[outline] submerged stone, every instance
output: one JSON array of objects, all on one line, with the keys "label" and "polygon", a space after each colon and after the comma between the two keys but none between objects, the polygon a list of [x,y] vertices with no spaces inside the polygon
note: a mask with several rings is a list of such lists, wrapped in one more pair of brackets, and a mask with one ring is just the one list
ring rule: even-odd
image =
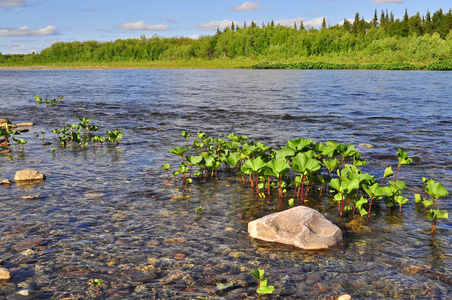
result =
[{"label": "submerged stone", "polygon": [[303,206],[299,206],[294,208],[284,211],[268,215],[262,218],[252,221],[248,225],[248,231],[251,237],[269,242],[273,242],[291,245],[304,249],[312,250],[319,249],[325,249],[335,245],[342,240],[342,231],[335,225],[328,220],[319,212],[313,209]]},{"label": "submerged stone", "polygon": [[10,280],[11,278],[11,274],[6,268],[0,267],[0,280]]}]

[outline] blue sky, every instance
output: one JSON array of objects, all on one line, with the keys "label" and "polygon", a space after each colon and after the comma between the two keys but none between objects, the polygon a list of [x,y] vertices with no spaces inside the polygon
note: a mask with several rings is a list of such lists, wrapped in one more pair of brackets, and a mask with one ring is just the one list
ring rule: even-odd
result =
[{"label": "blue sky", "polygon": [[274,1],[266,0],[254,1],[232,0],[195,0],[191,1],[173,0],[82,0],[73,1],[67,0],[0,0],[0,54],[12,54],[38,52],[56,42],[84,41],[88,40],[107,41],[128,38],[138,38],[142,35],[149,37],[156,35],[164,37],[179,37],[183,36],[196,38],[202,35],[213,35],[217,27],[222,28],[233,21],[241,26],[246,22],[255,21],[258,25],[272,21],[279,24],[290,26],[303,20],[305,26],[319,26],[324,16],[330,25],[335,25],[345,19],[353,19],[357,12],[368,21],[372,18],[376,8],[379,16],[381,11],[387,9],[393,12],[396,18],[402,18],[406,8],[411,16],[419,11],[424,16],[428,9],[432,13],[441,8],[446,12],[452,7],[451,0],[280,0]]}]

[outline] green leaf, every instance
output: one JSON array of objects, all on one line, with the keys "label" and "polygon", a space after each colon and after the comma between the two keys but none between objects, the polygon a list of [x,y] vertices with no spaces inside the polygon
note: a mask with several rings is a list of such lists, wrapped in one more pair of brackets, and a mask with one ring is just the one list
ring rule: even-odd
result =
[{"label": "green leaf", "polygon": [[278,178],[286,174],[290,171],[290,166],[282,159],[278,159],[276,160],[272,160],[267,163],[267,167],[268,167],[265,172],[265,175],[268,175],[273,176]]},{"label": "green leaf", "polygon": [[291,208],[294,204],[294,199],[292,198],[288,200],[288,204]]},{"label": "green leaf", "polygon": [[257,293],[261,294],[259,295],[264,295],[273,293],[274,289],[275,289],[274,286],[264,286],[266,287],[261,286],[261,287],[257,289]]},{"label": "green leaf", "polygon": [[170,168],[170,164],[165,164],[161,166],[161,169],[166,170],[168,170]]},{"label": "green leaf", "polygon": [[389,177],[387,176],[392,176],[394,173],[391,167],[392,166],[388,167],[387,167],[384,172],[384,178]]},{"label": "green leaf", "polygon": [[228,283],[217,283],[216,285],[218,290],[223,290],[227,289],[235,284],[232,282]]},{"label": "green leaf", "polygon": [[415,203],[419,203],[423,201],[424,200],[421,196],[420,194],[414,194],[415,199]]},{"label": "green leaf", "polygon": [[428,180],[427,185],[425,190],[430,197],[434,200],[436,200],[441,197],[449,195],[448,191],[444,188],[440,182],[436,182],[433,180]]},{"label": "green leaf", "polygon": [[398,164],[399,166],[408,164],[412,162],[412,158],[408,158],[408,154],[404,151],[402,149],[398,149]]},{"label": "green leaf", "polygon": [[329,171],[330,173],[336,169],[341,165],[340,161],[337,159],[336,158],[329,160],[325,160],[323,161],[325,165]]},{"label": "green leaf", "polygon": [[260,269],[256,269],[252,271],[252,275],[258,280],[261,280],[265,273],[265,271]]},{"label": "green leaf", "polygon": [[407,198],[400,196],[396,196],[395,195],[394,200],[400,204],[398,205],[402,205],[408,202],[409,200]]},{"label": "green leaf", "polygon": [[244,174],[254,173],[258,173],[258,172],[267,165],[265,163],[260,156],[256,158],[251,160],[247,160],[242,166],[241,169]]},{"label": "green leaf", "polygon": [[180,147],[177,147],[169,149],[169,152],[173,154],[177,155],[181,157],[183,157],[183,156],[190,148],[190,147],[188,148]]},{"label": "green leaf", "polygon": [[196,208],[196,212],[201,212],[202,213],[203,206],[198,206],[200,207]]},{"label": "green leaf", "polygon": [[422,203],[424,204],[425,208],[429,207],[429,206],[433,205],[433,201],[431,200],[423,200]]}]

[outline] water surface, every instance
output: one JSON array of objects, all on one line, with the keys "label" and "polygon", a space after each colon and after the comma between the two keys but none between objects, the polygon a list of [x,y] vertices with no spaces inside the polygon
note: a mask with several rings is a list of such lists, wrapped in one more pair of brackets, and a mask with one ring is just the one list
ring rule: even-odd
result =
[{"label": "water surface", "polygon": [[[443,183],[452,192],[452,72],[365,71],[365,70],[0,70],[0,117],[8,117],[14,123],[33,121],[37,124],[22,136],[29,141],[22,152],[13,147],[11,153],[0,154],[0,179],[13,179],[16,170],[33,167],[47,175],[46,182],[31,186],[0,186],[0,262],[13,273],[12,281],[0,284],[0,295],[11,296],[24,288],[32,288],[39,298],[91,297],[95,294],[88,281],[96,278],[103,279],[102,298],[255,298],[256,283],[250,274],[257,266],[266,270],[268,282],[276,288],[269,299],[333,299],[346,292],[355,299],[447,299],[452,297],[452,223],[449,220],[439,220],[435,235],[430,236],[431,223],[425,218],[423,207],[415,206],[413,194],[423,190],[422,175]],[[288,209],[278,199],[258,200],[249,188],[242,185],[234,174],[220,172],[220,181],[200,181],[185,187],[181,181],[169,181],[160,166],[169,163],[175,166],[179,159],[168,152],[168,148],[184,145],[181,129],[194,134],[202,130],[212,137],[223,137],[232,132],[275,147],[300,136],[324,143],[335,139],[339,143],[354,144],[367,162],[364,170],[380,179],[386,166],[397,167],[397,149],[403,147],[415,163],[402,167],[398,178],[407,182],[408,188],[404,195],[411,201],[404,205],[402,216],[377,203],[371,225],[360,221],[359,216],[339,218],[335,205],[328,196],[310,195],[309,206],[319,210],[344,231],[344,242],[328,251],[308,251],[262,242],[248,238],[247,222],[272,212]],[[58,149],[53,156],[51,148],[56,146],[51,130],[76,122],[78,117],[91,118],[101,131],[119,129],[125,134],[118,148]],[[63,102],[51,107],[35,104],[34,96],[53,99],[63,94]],[[452,211],[450,197],[438,200],[438,207]],[[215,282],[235,282],[227,291],[217,291]],[[46,131],[45,140],[55,144],[47,147],[32,133]],[[194,211],[202,204],[204,213],[202,216]],[[24,196],[39,196],[31,200],[22,199]]]}]

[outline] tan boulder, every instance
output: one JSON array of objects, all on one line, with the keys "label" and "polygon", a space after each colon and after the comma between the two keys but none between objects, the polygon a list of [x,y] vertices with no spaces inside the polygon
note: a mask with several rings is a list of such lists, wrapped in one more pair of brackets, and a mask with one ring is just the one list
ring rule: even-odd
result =
[{"label": "tan boulder", "polygon": [[10,280],[11,278],[11,274],[6,268],[0,267],[0,280]]},{"label": "tan boulder", "polygon": [[300,248],[312,250],[317,249],[325,249],[335,245],[342,240],[342,231],[335,225],[328,220],[319,212],[313,209],[303,206],[299,206],[288,210],[268,215],[248,223],[248,231],[251,237],[271,242],[293,245]]},{"label": "tan boulder", "polygon": [[46,178],[45,175],[35,170],[28,169],[24,170],[17,171],[14,178],[15,181],[22,181],[39,180],[43,180]]}]

